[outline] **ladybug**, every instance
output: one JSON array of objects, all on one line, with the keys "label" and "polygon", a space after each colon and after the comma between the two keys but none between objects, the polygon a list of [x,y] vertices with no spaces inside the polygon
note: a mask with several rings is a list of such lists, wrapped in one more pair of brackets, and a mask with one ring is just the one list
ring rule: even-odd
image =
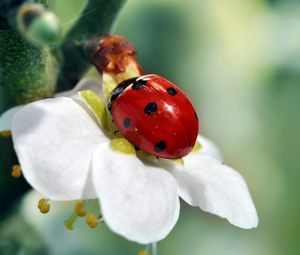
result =
[{"label": "ladybug", "polygon": [[173,159],[184,157],[193,149],[198,135],[199,123],[196,112],[190,100],[180,89],[164,78],[157,75],[151,74],[129,79],[122,82],[112,91],[108,105],[108,108],[112,115],[115,124],[123,136],[136,147],[155,156],[164,158]]}]

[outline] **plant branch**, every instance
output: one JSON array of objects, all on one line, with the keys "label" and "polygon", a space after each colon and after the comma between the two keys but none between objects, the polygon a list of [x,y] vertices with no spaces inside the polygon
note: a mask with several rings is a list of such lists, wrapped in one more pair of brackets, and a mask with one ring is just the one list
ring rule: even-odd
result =
[{"label": "plant branch", "polygon": [[56,54],[58,57],[63,59],[63,63],[61,69],[58,79],[57,86],[57,91],[72,89],[74,86],[91,65],[84,51],[84,46],[87,39],[90,38],[107,33],[109,33],[119,11],[126,1],[127,0],[89,0],[78,21],[66,36],[61,46],[61,52]]}]

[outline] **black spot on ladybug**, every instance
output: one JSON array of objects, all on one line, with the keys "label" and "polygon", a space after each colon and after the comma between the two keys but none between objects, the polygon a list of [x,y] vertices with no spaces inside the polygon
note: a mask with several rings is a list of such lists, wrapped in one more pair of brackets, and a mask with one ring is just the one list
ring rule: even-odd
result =
[{"label": "black spot on ladybug", "polygon": [[132,88],[133,90],[137,90],[141,88],[146,85],[147,81],[148,80],[144,80],[140,79],[142,80],[137,80],[133,83]]},{"label": "black spot on ladybug", "polygon": [[196,112],[194,112],[195,117],[198,121],[198,116]]},{"label": "black spot on ladybug", "polygon": [[156,143],[154,147],[154,150],[158,153],[162,152],[167,146],[166,142],[162,141],[160,141]]},{"label": "black spot on ladybug", "polygon": [[175,96],[177,94],[177,90],[172,87],[170,87],[167,89],[167,93],[172,96]]},{"label": "black spot on ladybug", "polygon": [[131,125],[131,120],[129,118],[125,118],[123,122],[123,126],[126,128],[129,128]]},{"label": "black spot on ladybug", "polygon": [[151,115],[155,112],[156,112],[158,108],[156,103],[152,102],[151,102],[149,103],[148,103],[144,109],[144,111],[147,115]]},{"label": "black spot on ladybug", "polygon": [[108,110],[111,111],[112,105],[113,103],[123,91],[135,81],[136,81],[137,77],[133,78],[126,80],[122,82],[112,91],[108,105]]}]

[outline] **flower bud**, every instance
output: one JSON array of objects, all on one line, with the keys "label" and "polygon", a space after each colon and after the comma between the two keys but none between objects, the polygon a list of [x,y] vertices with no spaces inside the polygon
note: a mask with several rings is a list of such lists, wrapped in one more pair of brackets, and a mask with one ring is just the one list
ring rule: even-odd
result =
[{"label": "flower bud", "polygon": [[17,17],[17,25],[20,32],[27,40],[34,44],[38,46],[52,46],[56,44],[60,41],[61,37],[62,31],[61,25],[57,18],[55,14],[44,9],[43,5],[37,4],[25,4],[19,9]]}]

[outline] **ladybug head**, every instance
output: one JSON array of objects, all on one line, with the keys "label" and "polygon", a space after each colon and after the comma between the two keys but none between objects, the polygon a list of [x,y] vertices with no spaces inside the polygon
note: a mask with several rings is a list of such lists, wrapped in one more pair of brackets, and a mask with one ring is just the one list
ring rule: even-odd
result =
[{"label": "ladybug head", "polygon": [[113,103],[122,92],[130,85],[135,82],[138,78],[139,77],[135,77],[121,82],[111,93],[111,95],[109,100],[108,107],[107,105],[109,111],[111,111],[111,108]]}]

